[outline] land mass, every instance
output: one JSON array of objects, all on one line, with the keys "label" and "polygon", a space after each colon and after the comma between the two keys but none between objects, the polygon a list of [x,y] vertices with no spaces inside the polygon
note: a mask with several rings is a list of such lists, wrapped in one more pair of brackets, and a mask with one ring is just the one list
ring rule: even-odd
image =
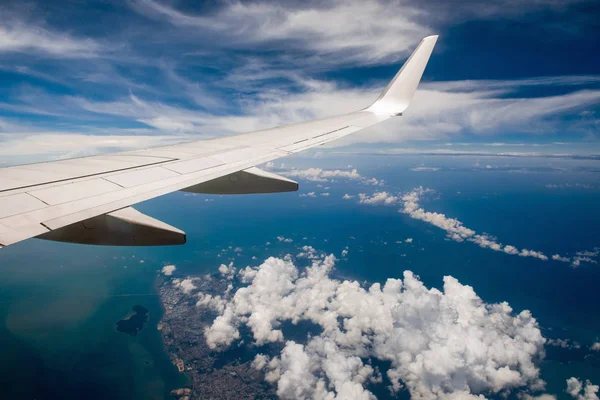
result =
[{"label": "land mass", "polygon": [[117,331],[125,333],[134,336],[136,335],[143,329],[144,325],[148,320],[148,310],[140,305],[135,305],[132,309],[134,314],[117,322]]},{"label": "land mass", "polygon": [[[243,346],[222,352],[213,351],[207,344],[204,335],[204,329],[211,325],[217,315],[213,310],[196,307],[197,297],[184,293],[169,280],[165,280],[159,285],[158,290],[165,314],[158,326],[168,352],[173,363],[179,371],[186,374],[190,383],[189,388],[175,389],[171,393],[174,397],[182,400],[203,399],[277,399],[273,386],[265,383],[263,373],[250,366],[259,349]],[[201,293],[216,295],[224,293],[229,282],[216,276],[205,275],[193,282]]]}]

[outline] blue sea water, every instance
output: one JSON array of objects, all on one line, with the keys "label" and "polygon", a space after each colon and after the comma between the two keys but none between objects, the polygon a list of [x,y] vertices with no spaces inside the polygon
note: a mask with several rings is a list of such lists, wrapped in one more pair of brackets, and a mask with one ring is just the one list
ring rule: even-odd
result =
[{"label": "blue sea water", "polygon": [[[588,349],[600,336],[599,305],[600,265],[583,263],[578,269],[563,263],[514,256],[483,249],[471,243],[447,241],[444,231],[398,212],[398,207],[366,206],[341,196],[384,190],[395,193],[408,191],[421,185],[436,192],[422,201],[423,208],[456,218],[479,233],[489,233],[503,243],[551,254],[571,255],[600,245],[600,167],[598,161],[538,158],[353,155],[331,154],[323,159],[314,153],[284,160],[286,167],[344,169],[355,168],[364,176],[385,180],[385,185],[376,187],[353,180],[339,179],[329,183],[300,180],[300,193],[244,196],[205,196],[176,193],[141,204],[136,208],[187,232],[189,242],[184,246],[148,248],[89,247],[31,240],[0,250],[0,367],[4,381],[0,389],[12,397],[75,398],[86,388],[91,388],[90,398],[163,398],[169,390],[185,383],[168,360],[155,327],[162,310],[153,289],[158,270],[165,264],[175,264],[179,275],[214,272],[220,264],[232,261],[238,266],[255,265],[270,255],[296,254],[299,246],[308,245],[338,255],[348,246],[349,256],[339,261],[335,273],[337,277],[373,282],[401,276],[404,269],[416,272],[427,286],[441,288],[443,276],[450,275],[473,287],[486,303],[506,301],[518,312],[528,308],[538,320],[545,336],[579,342],[581,349],[547,348],[547,356],[541,364],[543,378],[548,382],[547,391],[565,399],[565,379],[574,376],[600,384],[599,354]],[[116,332],[114,326],[136,303],[150,309],[150,321],[137,337]],[[292,243],[278,242],[277,236],[294,239]],[[413,237],[413,244],[395,243]],[[428,171],[412,171],[417,167],[435,168]],[[315,198],[298,196],[315,191]],[[386,390],[376,392],[378,396],[390,396]]]}]

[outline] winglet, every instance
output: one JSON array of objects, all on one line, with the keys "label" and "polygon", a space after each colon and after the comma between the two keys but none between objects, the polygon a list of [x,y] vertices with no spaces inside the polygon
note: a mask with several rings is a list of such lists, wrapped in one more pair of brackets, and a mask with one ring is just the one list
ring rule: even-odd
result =
[{"label": "winglet", "polygon": [[438,36],[436,35],[424,38],[396,75],[384,90],[377,100],[369,107],[365,110],[378,114],[395,115],[400,114],[407,109],[417,88],[429,59],[437,40]]}]

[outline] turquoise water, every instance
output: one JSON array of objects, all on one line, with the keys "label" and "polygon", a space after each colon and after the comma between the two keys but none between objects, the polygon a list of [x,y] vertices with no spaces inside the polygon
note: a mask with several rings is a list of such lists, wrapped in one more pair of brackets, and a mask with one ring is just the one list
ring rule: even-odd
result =
[{"label": "turquoise water", "polygon": [[[471,286],[487,302],[508,301],[515,310],[529,309],[539,321],[545,336],[575,340],[583,346],[579,351],[550,348],[542,367],[543,378],[548,382],[548,392],[564,396],[565,380],[572,375],[600,384],[600,369],[597,356],[586,349],[600,337],[599,296],[600,265],[585,264],[575,270],[566,264],[512,256],[480,248],[472,244],[447,241],[443,231],[397,212],[397,207],[366,207],[342,199],[342,194],[372,193],[374,187],[343,179],[328,183],[301,181],[301,192],[330,192],[330,197],[306,198],[295,193],[231,197],[195,196],[177,193],[141,204],[136,208],[187,232],[189,242],[184,246],[157,248],[88,247],[31,240],[0,251],[0,343],[3,398],[80,398],[82,391],[89,398],[163,398],[170,389],[186,384],[165,355],[156,327],[162,311],[154,290],[159,269],[165,264],[175,264],[180,274],[214,272],[220,263],[234,260],[238,266],[255,265],[269,255],[296,254],[298,245],[309,244],[318,249],[339,254],[348,245],[349,258],[338,263],[336,275],[363,281],[382,281],[390,277],[400,277],[406,268],[416,272],[427,286],[441,287],[443,275],[450,275]],[[600,184],[598,162],[539,159],[359,156],[316,159],[308,157],[284,161],[299,167],[347,168],[349,163],[365,176],[387,180],[383,189],[396,192],[422,186],[436,189],[436,195],[422,202],[427,211],[443,212],[462,221],[467,227],[496,236],[503,243],[553,254],[567,254],[600,246]],[[149,322],[136,337],[117,332],[114,324],[128,315],[136,303],[149,310]],[[597,189],[568,188],[549,189],[546,184],[585,183]],[[410,168],[423,165],[440,169],[433,172],[412,172]],[[394,243],[409,237],[413,238],[413,246],[401,246]],[[294,243],[277,243],[276,236],[292,237]],[[492,168],[474,167],[479,162]]]}]

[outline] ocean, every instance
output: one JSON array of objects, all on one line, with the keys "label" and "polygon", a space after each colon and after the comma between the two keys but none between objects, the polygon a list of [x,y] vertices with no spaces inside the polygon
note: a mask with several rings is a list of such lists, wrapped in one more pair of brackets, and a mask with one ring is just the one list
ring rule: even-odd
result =
[{"label": "ocean", "polygon": [[[189,240],[185,246],[146,248],[95,247],[31,240],[0,250],[0,398],[68,399],[72,398],[155,399],[168,398],[169,390],[186,385],[186,380],[169,361],[156,326],[163,312],[155,288],[161,266],[174,264],[179,275],[213,273],[221,263],[234,262],[236,266],[257,265],[267,257],[298,253],[299,246],[307,245],[338,256],[347,247],[349,255],[337,263],[335,276],[365,282],[384,282],[388,277],[400,278],[404,270],[414,271],[428,287],[441,288],[443,276],[450,275],[471,286],[484,301],[491,303],[506,301],[517,312],[528,308],[539,321],[544,337],[566,339],[581,344],[579,349],[547,346],[546,358],[541,362],[542,378],[548,382],[546,392],[565,398],[565,379],[574,376],[600,384],[600,353],[588,349],[600,336],[599,305],[600,265],[585,263],[574,269],[569,264],[508,255],[482,248],[472,243],[448,240],[443,230],[398,212],[398,207],[357,205],[357,197],[346,201],[341,196],[385,190],[392,193],[403,193],[420,186],[436,191],[420,204],[428,211],[440,212],[463,222],[469,228],[495,237],[502,243],[552,254],[571,254],[600,246],[600,166],[598,161],[542,158],[358,155],[333,154],[320,159],[315,153],[283,160],[286,168],[356,169],[364,177],[386,181],[384,186],[373,186],[358,180],[336,178],[323,182],[301,180],[299,193],[243,196],[209,196],[175,193],[135,206],[139,210],[185,231]],[[139,334],[132,336],[116,331],[116,323],[129,315],[136,304],[148,309],[150,319]],[[412,237],[411,245],[395,243]],[[383,389],[376,394],[384,398],[390,394]],[[276,239],[280,236],[294,240],[287,243]],[[316,197],[300,196],[314,191]],[[278,161],[274,171],[282,171]]]}]

